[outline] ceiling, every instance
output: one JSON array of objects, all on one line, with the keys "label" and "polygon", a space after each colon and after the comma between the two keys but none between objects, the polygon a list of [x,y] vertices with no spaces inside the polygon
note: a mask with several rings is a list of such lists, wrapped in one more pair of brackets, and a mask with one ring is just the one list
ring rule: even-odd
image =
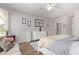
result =
[{"label": "ceiling", "polygon": [[0,4],[2,5],[12,9],[14,9],[24,12],[32,14],[43,17],[53,18],[53,17],[65,15],[69,15],[70,12],[70,14],[73,13],[74,10],[78,10],[79,8],[79,4],[77,3],[58,3],[56,4],[56,8],[50,11],[48,11],[45,9],[40,9],[46,6],[46,4],[49,4],[47,3],[2,3],[4,4]]}]

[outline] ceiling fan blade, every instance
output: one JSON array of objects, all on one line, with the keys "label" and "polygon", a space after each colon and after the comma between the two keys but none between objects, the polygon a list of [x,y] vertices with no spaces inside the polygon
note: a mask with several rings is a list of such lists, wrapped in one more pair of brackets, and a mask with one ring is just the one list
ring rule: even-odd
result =
[{"label": "ceiling fan blade", "polygon": [[62,8],[58,5],[53,6],[58,9],[60,9]]},{"label": "ceiling fan blade", "polygon": [[42,9],[44,8],[40,8],[38,9]]},{"label": "ceiling fan blade", "polygon": [[41,9],[46,9],[46,7],[40,7],[42,8],[38,8],[40,9],[43,10]]}]

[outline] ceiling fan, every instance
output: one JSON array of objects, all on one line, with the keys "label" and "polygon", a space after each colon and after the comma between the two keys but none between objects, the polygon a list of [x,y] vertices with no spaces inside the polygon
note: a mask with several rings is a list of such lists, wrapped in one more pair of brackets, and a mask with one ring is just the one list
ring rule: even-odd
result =
[{"label": "ceiling fan", "polygon": [[50,11],[57,8],[57,4],[55,3],[49,3],[47,4],[43,7],[39,9],[45,9],[49,11]]}]

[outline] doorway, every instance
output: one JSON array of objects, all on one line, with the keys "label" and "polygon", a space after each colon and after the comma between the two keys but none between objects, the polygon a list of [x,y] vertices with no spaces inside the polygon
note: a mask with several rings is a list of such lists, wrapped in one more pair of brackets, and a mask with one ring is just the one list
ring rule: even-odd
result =
[{"label": "doorway", "polygon": [[61,34],[61,23],[56,23],[56,34]]}]

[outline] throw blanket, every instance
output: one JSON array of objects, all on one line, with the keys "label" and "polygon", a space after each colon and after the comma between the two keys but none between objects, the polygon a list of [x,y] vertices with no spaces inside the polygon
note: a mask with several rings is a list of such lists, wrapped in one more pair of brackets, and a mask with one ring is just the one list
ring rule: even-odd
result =
[{"label": "throw blanket", "polygon": [[53,40],[48,43],[48,49],[58,55],[69,55],[70,53],[70,48],[74,42],[72,39],[74,38],[72,37],[67,37],[69,38],[65,38],[60,40],[53,41]]}]

